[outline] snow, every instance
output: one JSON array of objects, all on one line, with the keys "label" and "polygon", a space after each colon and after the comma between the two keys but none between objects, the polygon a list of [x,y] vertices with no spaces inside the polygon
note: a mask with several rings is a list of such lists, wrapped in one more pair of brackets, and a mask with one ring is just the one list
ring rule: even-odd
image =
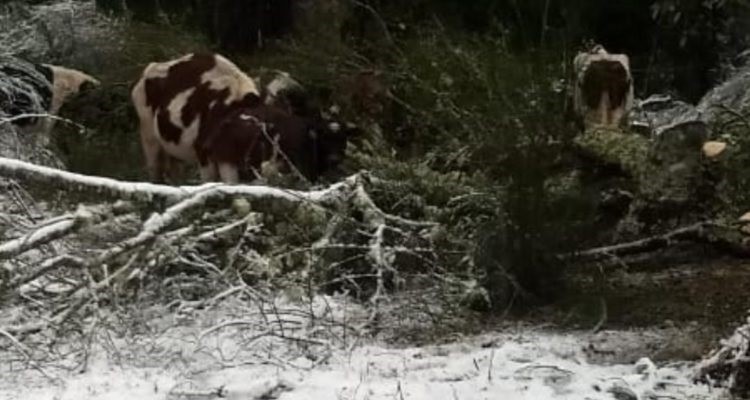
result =
[{"label": "snow", "polygon": [[[525,326],[510,326],[498,331],[461,339],[452,343],[405,348],[395,348],[371,339],[367,341],[336,340],[346,328],[342,325],[314,326],[315,321],[366,318],[362,310],[334,298],[316,298],[312,304],[276,303],[277,316],[246,309],[237,316],[237,302],[230,300],[205,311],[183,310],[183,318],[170,318],[162,309],[151,310],[154,321],[161,321],[163,332],[149,338],[144,334],[128,337],[107,334],[97,335],[84,371],[53,369],[52,380],[43,378],[35,369],[22,370],[10,363],[0,363],[0,398],[10,400],[32,399],[45,400],[147,400],[258,399],[277,398],[283,400],[338,399],[413,399],[417,400],[494,399],[615,399],[613,392],[623,393],[620,398],[645,399],[720,399],[725,394],[721,390],[691,383],[694,363],[684,362],[657,366],[646,358],[623,364],[595,364],[589,361],[585,350],[593,337],[589,331],[561,332]],[[261,333],[275,330],[276,324],[286,324],[288,337],[311,337],[310,344]],[[635,332],[622,331],[604,336],[612,340],[641,337]],[[315,314],[312,318],[302,311]],[[328,335],[315,335],[323,331]]]},{"label": "snow", "polygon": [[609,391],[614,385],[629,388],[641,398],[650,394],[680,399],[720,398],[705,387],[691,385],[687,380],[689,369],[683,366],[657,368],[647,360],[642,361],[644,371],[639,373],[636,365],[621,365],[605,366],[588,364],[577,352],[582,343],[574,335],[528,333],[524,334],[497,334],[493,337],[503,341],[492,348],[483,348],[475,338],[463,343],[420,348],[392,349],[377,345],[362,346],[350,353],[339,352],[326,364],[310,370],[264,365],[246,366],[213,371],[186,380],[171,370],[116,368],[104,362],[82,375],[71,377],[63,387],[51,387],[36,389],[22,396],[6,394],[11,399],[31,398],[36,399],[171,399],[169,392],[190,392],[221,393],[228,399],[256,399],[281,383],[284,387],[280,399],[394,399],[402,395],[404,399],[585,399],[613,399]]}]

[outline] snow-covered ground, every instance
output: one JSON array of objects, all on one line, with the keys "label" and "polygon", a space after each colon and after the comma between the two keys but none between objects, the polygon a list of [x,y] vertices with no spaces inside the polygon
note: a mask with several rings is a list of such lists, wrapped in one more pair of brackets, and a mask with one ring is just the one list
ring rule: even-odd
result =
[{"label": "snow-covered ground", "polygon": [[[341,308],[334,299],[327,298],[298,308],[288,303],[267,304],[253,311],[236,300],[199,311],[188,309],[175,313],[157,308],[143,312],[150,321],[140,334],[119,334],[103,328],[93,328],[84,362],[61,361],[56,365],[32,364],[0,352],[0,398],[10,400],[107,400],[300,399],[423,399],[428,400],[507,399],[721,399],[721,391],[690,383],[693,364],[687,362],[656,366],[645,358],[633,363],[605,364],[602,357],[593,358],[594,346],[604,352],[630,353],[616,358],[635,360],[639,357],[636,343],[646,339],[645,332],[559,332],[527,327],[508,327],[501,331],[458,340],[453,343],[410,348],[397,348],[344,335],[355,331],[353,321],[362,316],[361,310]],[[7,342],[0,342],[7,349]]]}]

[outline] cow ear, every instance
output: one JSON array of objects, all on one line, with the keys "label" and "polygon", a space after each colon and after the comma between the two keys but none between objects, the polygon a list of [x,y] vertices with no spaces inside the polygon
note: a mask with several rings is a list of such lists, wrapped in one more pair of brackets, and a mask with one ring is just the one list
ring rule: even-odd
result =
[{"label": "cow ear", "polygon": [[95,89],[99,86],[99,84],[91,81],[86,81],[82,82],[79,87],[78,90],[79,93],[83,93],[91,91]]}]

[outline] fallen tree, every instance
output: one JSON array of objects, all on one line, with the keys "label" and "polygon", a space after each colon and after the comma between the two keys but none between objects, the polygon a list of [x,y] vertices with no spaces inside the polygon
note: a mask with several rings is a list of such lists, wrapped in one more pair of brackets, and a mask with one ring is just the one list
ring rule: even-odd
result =
[{"label": "fallen tree", "polygon": [[[33,294],[49,303],[48,312],[28,316],[2,329],[8,335],[19,335],[62,325],[91,305],[113,302],[140,286],[152,286],[159,292],[160,283],[171,279],[170,271],[188,271],[217,282],[251,282],[258,276],[278,276],[281,270],[303,271],[298,274],[314,281],[312,291],[333,286],[362,295],[372,311],[366,325],[376,324],[382,316],[382,306],[389,296],[409,274],[432,274],[443,270],[439,265],[439,252],[429,237],[437,223],[410,220],[384,212],[374,202],[366,189],[374,180],[362,172],[318,190],[303,191],[256,185],[227,185],[217,183],[177,187],[140,182],[125,182],[107,178],[83,175],[0,157],[0,176],[16,180],[23,186],[40,186],[45,189],[56,188],[58,194],[79,193],[88,201],[75,210],[26,226],[7,230],[0,237],[0,289],[17,299]],[[289,281],[300,279],[293,274],[283,278]],[[408,257],[409,268],[398,267]]]},{"label": "fallen tree", "polygon": [[739,231],[737,227],[713,221],[703,221],[660,234],[628,242],[609,245],[580,251],[559,257],[564,260],[574,259],[582,262],[604,260],[614,258],[619,258],[652,252],[687,242],[706,244],[738,257],[750,257],[750,248],[742,240],[737,240],[737,235],[731,235]]}]

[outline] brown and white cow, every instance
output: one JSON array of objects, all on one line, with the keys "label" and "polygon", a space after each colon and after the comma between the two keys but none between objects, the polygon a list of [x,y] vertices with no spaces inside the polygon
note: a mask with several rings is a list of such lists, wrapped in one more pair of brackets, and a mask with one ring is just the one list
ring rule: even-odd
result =
[{"label": "brown and white cow", "polygon": [[100,85],[99,80],[81,71],[56,65],[42,64],[42,68],[48,68],[52,76],[52,97],[49,111],[51,114],[56,115],[66,100],[83,90],[87,87],[91,87]]},{"label": "brown and white cow", "polygon": [[294,115],[280,107],[263,103],[261,92],[255,82],[230,61],[217,54],[190,54],[174,60],[148,65],[131,92],[133,102],[140,121],[140,135],[150,179],[160,182],[163,178],[165,157],[172,157],[200,165],[201,178],[205,181],[221,180],[230,183],[257,177],[256,172],[264,161],[273,160],[282,164],[282,170],[297,169],[307,178],[312,180],[341,162],[346,144],[346,132],[340,125],[313,118]]},{"label": "brown and white cow", "polygon": [[[33,63],[10,56],[0,56],[0,80],[4,81],[6,86],[0,95],[0,113],[12,118],[15,125],[26,130],[41,130],[47,132],[54,126],[54,118],[41,119],[40,115],[44,114],[57,115],[60,109],[66,100],[88,87],[99,85],[99,81],[91,76],[77,70],[55,65]],[[29,118],[18,118],[28,114]]]},{"label": "brown and white cow", "polygon": [[[93,77],[81,71],[56,65],[42,64],[40,68],[48,70],[51,76],[52,88],[52,95],[48,112],[52,115],[58,115],[60,109],[69,98],[88,88],[95,87],[100,85],[100,81]],[[48,118],[44,122],[42,128],[45,132],[49,132],[53,127],[56,119]]]},{"label": "brown and white cow", "polygon": [[574,60],[575,85],[574,90],[574,108],[579,118],[583,119],[584,126],[588,128],[594,126],[617,127],[622,123],[624,118],[633,106],[633,83],[628,56],[624,54],[609,54],[602,45],[597,45],[587,52],[579,53]]}]

